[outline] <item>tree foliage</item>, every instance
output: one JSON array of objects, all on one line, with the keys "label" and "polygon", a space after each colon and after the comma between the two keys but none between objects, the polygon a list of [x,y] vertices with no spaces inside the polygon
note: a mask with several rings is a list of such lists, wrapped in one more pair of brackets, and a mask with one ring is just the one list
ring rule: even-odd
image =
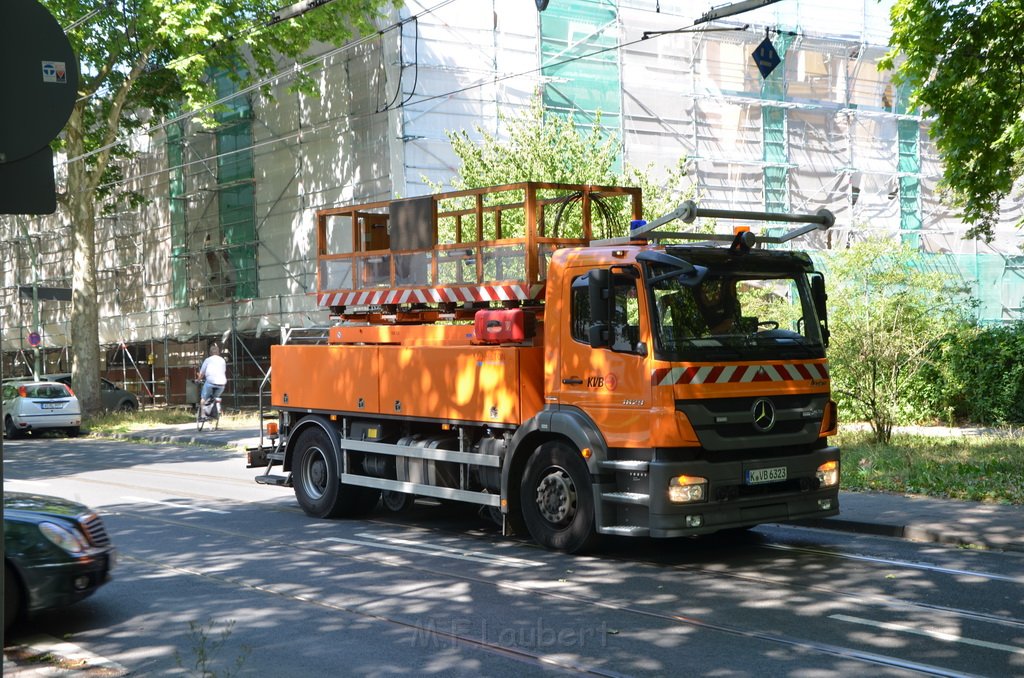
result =
[{"label": "tree foliage", "polygon": [[967,302],[966,290],[952,284],[944,273],[926,270],[919,253],[904,244],[896,244],[884,237],[859,242],[848,249],[830,253],[824,262],[830,276],[829,309],[831,336],[830,361],[834,393],[842,411],[852,420],[869,422],[877,442],[888,443],[893,429],[913,401],[908,388],[927,365],[933,349],[950,331],[965,324],[972,305]]},{"label": "tree foliage", "polygon": [[966,422],[985,425],[1018,425],[1024,423],[1024,321],[1012,324],[980,327],[972,326],[964,327],[945,336],[930,353],[929,365],[921,372],[910,390],[916,408],[924,418],[943,421],[950,425]]},{"label": "tree foliage", "polygon": [[[617,137],[601,127],[600,112],[589,130],[581,128],[571,119],[545,111],[541,97],[532,98],[529,108],[517,114],[498,113],[498,120],[505,133],[499,136],[476,126],[475,137],[465,130],[447,132],[453,151],[462,163],[459,174],[450,181],[456,189],[477,188],[530,181],[576,184],[635,186],[642,188],[644,214],[648,221],[670,211],[693,194],[685,179],[684,158],[674,167],[668,169],[664,184],[651,179],[651,167],[642,169],[626,164],[622,172],[616,169],[621,144]],[[600,237],[623,236],[629,216],[623,215],[622,232],[604,233]],[[433,189],[440,191],[441,185],[432,184]]]},{"label": "tree foliage", "polygon": [[1011,194],[1014,183],[1024,172],[1024,39],[1024,6],[1017,0],[898,0],[892,8],[892,50],[881,66],[895,69],[895,80],[911,87],[911,105],[936,118],[930,129],[944,162],[943,187],[972,228],[967,235],[991,238],[1002,199]]},{"label": "tree foliage", "polygon": [[[140,0],[130,3],[109,3],[81,0],[42,0],[45,7],[65,26],[84,20],[69,36],[80,63],[79,96],[60,143],[68,158],[67,190],[58,199],[71,224],[74,256],[71,326],[74,384],[88,412],[99,407],[99,358],[95,228],[96,215],[126,202],[130,206],[138,203],[140,197],[120,188],[121,161],[131,156],[130,136],[171,111],[198,112],[202,120],[211,121],[216,94],[211,73],[226,72],[240,85],[260,81],[277,70],[282,59],[295,59],[308,50],[314,40],[337,45],[358,34],[376,31],[373,21],[393,0],[335,0],[299,17],[268,25],[274,11],[285,4],[275,0]],[[299,72],[296,85],[309,85],[308,76]]]}]

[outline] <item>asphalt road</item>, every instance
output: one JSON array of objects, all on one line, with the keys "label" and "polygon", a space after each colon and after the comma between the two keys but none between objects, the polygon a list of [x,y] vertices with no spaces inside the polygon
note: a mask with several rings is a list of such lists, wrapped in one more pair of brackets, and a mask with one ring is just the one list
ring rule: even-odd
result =
[{"label": "asphalt road", "polygon": [[60,495],[100,509],[120,553],[114,580],[91,598],[66,610],[41,614],[7,642],[4,675],[53,675],[54,667],[16,659],[48,647],[79,675],[220,675],[301,676],[463,675],[516,676],[540,674],[784,676],[877,675],[1024,675],[1024,556],[796,527],[766,526],[732,539],[613,540],[598,555],[572,556],[547,552],[524,541],[500,537],[496,527],[470,507],[419,505],[403,514],[378,512],[361,521],[312,520],[299,510],[290,489],[255,485],[238,451],[93,439],[32,438],[4,443],[5,489]]}]

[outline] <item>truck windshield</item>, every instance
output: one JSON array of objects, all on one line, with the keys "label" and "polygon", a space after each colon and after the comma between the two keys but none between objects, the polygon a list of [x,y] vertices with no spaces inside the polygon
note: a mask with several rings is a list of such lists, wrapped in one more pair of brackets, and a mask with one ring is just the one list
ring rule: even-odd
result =
[{"label": "truck windshield", "polygon": [[678,361],[687,360],[790,358],[822,357],[824,353],[819,324],[814,309],[807,277],[803,270],[779,270],[775,267],[727,270],[710,269],[699,283],[687,285],[687,278],[671,275],[668,267],[649,264],[647,271],[655,336],[655,354],[658,359]]}]

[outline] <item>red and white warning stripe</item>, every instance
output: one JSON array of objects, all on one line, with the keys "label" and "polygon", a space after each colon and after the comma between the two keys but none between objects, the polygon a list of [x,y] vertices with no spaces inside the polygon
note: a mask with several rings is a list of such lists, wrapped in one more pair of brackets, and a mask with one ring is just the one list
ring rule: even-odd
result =
[{"label": "red and white warning stripe", "polygon": [[829,378],[827,363],[807,363],[786,363],[743,365],[706,365],[655,369],[652,375],[652,383],[657,386],[740,383],[797,381],[808,380],[824,380]]},{"label": "red and white warning stripe", "polygon": [[319,293],[317,297],[318,307],[383,305],[397,305],[413,303],[421,303],[509,301],[517,300],[522,301],[539,299],[543,294],[544,285],[507,284],[499,285],[388,289]]}]

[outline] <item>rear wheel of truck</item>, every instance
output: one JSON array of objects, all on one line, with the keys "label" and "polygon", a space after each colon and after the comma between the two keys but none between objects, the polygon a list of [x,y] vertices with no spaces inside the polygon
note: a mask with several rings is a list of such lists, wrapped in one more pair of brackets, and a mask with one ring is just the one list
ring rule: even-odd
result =
[{"label": "rear wheel of truck", "polygon": [[379,498],[379,491],[374,489],[348,485],[341,483],[339,470],[340,466],[338,455],[331,444],[325,431],[318,427],[311,427],[303,432],[297,441],[293,466],[293,486],[298,503],[308,515],[321,518],[353,517],[364,514],[374,508]]},{"label": "rear wheel of truck", "polygon": [[523,519],[532,538],[545,548],[572,553],[584,550],[592,546],[596,539],[594,520],[593,494],[588,468],[579,453],[565,443],[552,441],[543,444],[535,451],[527,463],[521,482],[521,502]]}]

